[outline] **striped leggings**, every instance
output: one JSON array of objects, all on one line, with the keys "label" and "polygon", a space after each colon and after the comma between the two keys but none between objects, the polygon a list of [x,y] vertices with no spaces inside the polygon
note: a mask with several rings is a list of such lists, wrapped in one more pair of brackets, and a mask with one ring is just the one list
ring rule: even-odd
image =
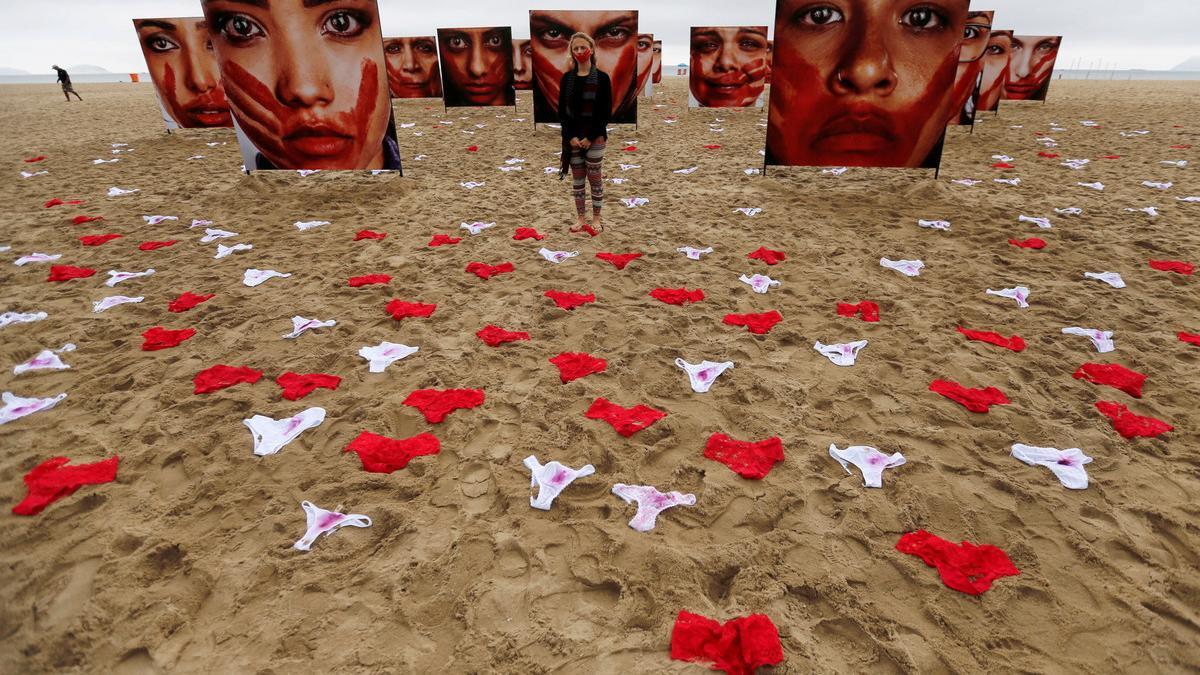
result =
[{"label": "striped leggings", "polygon": [[592,207],[594,216],[600,216],[603,200],[603,180],[601,166],[606,145],[603,141],[592,142],[587,150],[573,149],[570,160],[574,201],[579,216],[585,216],[585,176],[591,188]]}]

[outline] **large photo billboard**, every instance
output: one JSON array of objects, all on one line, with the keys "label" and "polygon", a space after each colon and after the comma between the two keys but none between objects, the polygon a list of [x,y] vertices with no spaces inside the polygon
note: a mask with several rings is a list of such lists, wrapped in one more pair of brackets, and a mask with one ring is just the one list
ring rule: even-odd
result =
[{"label": "large photo billboard", "polygon": [[767,26],[740,26],[736,27],[692,27],[690,39],[689,107],[760,107],[764,105],[763,96],[770,72],[771,49]]},{"label": "large photo billboard", "polygon": [[953,86],[968,13],[969,0],[940,0],[934,3],[916,3],[911,0],[832,1],[816,3],[806,0],[778,0],[776,17],[766,150],[767,164],[790,166],[846,166],[935,168],[939,163],[953,96]]},{"label": "large photo billboard", "polygon": [[483,27],[479,28],[441,28],[437,30],[440,59],[443,76],[444,101],[447,107],[477,106],[515,106],[512,27]]},{"label": "large photo billboard", "polygon": [[1005,98],[1009,100],[1026,100],[1045,101],[1052,77],[1062,40],[1062,36],[1040,36],[1014,35],[1012,39],[1012,50],[1005,89]]},{"label": "large photo billboard", "polygon": [[164,122],[169,130],[189,128],[232,127],[232,117],[221,80],[218,63],[209,45],[210,38],[208,28],[203,17],[133,19],[133,24],[156,92]]},{"label": "large photo billboard", "polygon": [[1012,48],[1013,30],[992,30],[989,36],[988,44],[984,55],[979,99],[976,112],[997,112],[1000,100],[1004,99],[1004,89],[1008,76]]},{"label": "large photo billboard", "polygon": [[333,170],[400,170],[401,166],[392,113],[377,3],[373,0],[331,0],[323,3],[310,0],[204,0],[202,4],[247,170]]},{"label": "large photo billboard", "polygon": [[981,88],[982,71],[984,66],[984,55],[988,47],[994,11],[969,11],[962,42],[955,81],[952,107],[948,125],[971,125],[974,121]]},{"label": "large photo billboard", "polygon": [[637,40],[638,60],[638,69],[637,84],[640,97],[653,97],[653,86],[654,48],[654,35],[649,33],[640,33]]},{"label": "large photo billboard", "polygon": [[401,99],[442,98],[442,90],[436,36],[417,36],[415,37],[384,37],[384,49],[389,87],[392,98]]},{"label": "large photo billboard", "polygon": [[590,34],[596,44],[595,58],[598,69],[609,76],[612,87],[612,123],[635,123],[637,119],[638,39],[638,12],[634,10],[534,10],[529,13],[534,69],[534,101],[535,123],[558,122],[557,106],[562,79],[570,67],[569,40],[574,33]]},{"label": "large photo billboard", "polygon": [[533,69],[531,39],[513,39],[513,57],[514,89],[524,91],[532,89]]}]

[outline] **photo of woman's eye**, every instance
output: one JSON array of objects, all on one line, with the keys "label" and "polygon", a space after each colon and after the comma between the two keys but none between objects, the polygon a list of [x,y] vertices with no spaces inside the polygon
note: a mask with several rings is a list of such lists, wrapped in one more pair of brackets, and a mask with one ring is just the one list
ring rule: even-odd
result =
[{"label": "photo of woman's eye", "polygon": [[[389,60],[402,61],[405,53],[412,54],[411,45],[396,43],[385,48],[379,29],[378,7],[373,0],[274,0],[242,3],[231,0],[206,0],[203,4],[226,95],[235,121],[246,169],[400,170],[401,164],[390,104],[393,79]],[[228,11],[235,4],[241,11]]]},{"label": "photo of woman's eye", "polygon": [[952,103],[946,123],[951,126],[974,125],[982,90],[983,70],[985,66],[984,56],[989,45],[988,39],[991,31],[992,11],[970,11],[964,32],[953,89]]}]

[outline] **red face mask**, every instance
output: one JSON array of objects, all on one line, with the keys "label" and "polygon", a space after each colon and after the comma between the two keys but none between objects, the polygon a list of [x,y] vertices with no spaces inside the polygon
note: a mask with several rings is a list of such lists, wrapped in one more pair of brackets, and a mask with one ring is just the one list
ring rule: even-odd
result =
[{"label": "red face mask", "polygon": [[577,63],[586,63],[590,62],[591,56],[592,53],[590,49],[585,49],[575,53],[575,56]]}]

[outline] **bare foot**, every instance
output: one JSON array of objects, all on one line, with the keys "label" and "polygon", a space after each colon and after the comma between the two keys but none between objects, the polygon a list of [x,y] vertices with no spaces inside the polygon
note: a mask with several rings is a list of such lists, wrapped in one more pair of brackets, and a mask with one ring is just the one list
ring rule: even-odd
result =
[{"label": "bare foot", "polygon": [[593,216],[593,228],[598,231],[603,231],[603,224],[601,218],[598,216]]}]

